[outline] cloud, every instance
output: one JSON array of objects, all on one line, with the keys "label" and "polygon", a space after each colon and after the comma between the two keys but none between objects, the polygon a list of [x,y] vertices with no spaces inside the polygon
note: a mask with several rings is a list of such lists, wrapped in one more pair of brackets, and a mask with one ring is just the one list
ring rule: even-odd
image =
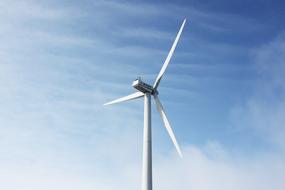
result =
[{"label": "cloud", "polygon": [[[265,155],[260,155],[257,157],[249,159],[232,154],[217,143],[213,146],[211,142],[204,147],[199,147],[191,146],[184,149],[185,155],[185,159],[181,160],[173,158],[167,159],[158,163],[157,170],[158,176],[156,179],[156,189],[174,189],[176,188],[184,190],[189,189],[211,190],[226,189],[240,190],[241,189],[281,189],[284,187],[284,182],[282,179],[284,176],[284,161],[277,158],[279,157],[269,158]],[[275,175],[269,175],[267,174],[274,174]]]},{"label": "cloud", "polygon": [[[254,158],[248,159],[235,155],[228,154],[227,150],[216,142],[210,142],[202,147],[189,146],[184,148],[184,159],[180,159],[176,154],[170,155],[166,155],[154,161],[154,189],[164,189],[168,190],[178,188],[182,190],[194,189],[207,190],[231,189],[236,190],[245,189],[243,190],[257,189],[263,190],[272,189],[281,190],[284,186],[284,162],[277,157],[265,155],[259,155]],[[96,169],[90,174],[78,169],[65,168],[61,166],[47,167],[35,164],[25,167],[1,167],[0,174],[2,180],[1,187],[10,190],[21,188],[24,189],[48,189],[52,188],[58,190],[63,188],[78,189],[129,189],[140,188],[140,169],[139,164],[132,163],[122,164],[114,173],[114,169],[110,174],[102,174]],[[125,160],[128,155],[124,155]],[[115,144],[112,148],[116,148]]]},{"label": "cloud", "polygon": [[[259,30],[262,26],[253,21],[231,15],[231,19],[224,15],[167,4],[159,6],[144,3],[136,4],[127,2],[119,3],[112,1],[80,2],[80,7],[75,1],[68,5],[53,1],[49,3],[38,1],[1,1],[0,58],[0,169],[0,189],[12,190],[19,189],[98,189],[102,190],[117,189],[140,189],[142,126],[142,101],[137,101],[103,109],[102,104],[108,100],[132,91],[127,85],[141,70],[147,78],[154,78],[154,70],[149,67],[162,62],[168,50],[163,41],[169,45],[175,34],[172,28],[179,26],[176,22],[186,15],[190,15],[190,23],[204,31],[228,32],[230,28],[239,32],[241,23]],[[162,148],[154,147],[154,175],[155,189],[270,189],[281,189],[284,185],[284,162],[278,153],[265,152],[258,155],[247,155],[229,150],[218,141],[209,143],[204,146],[188,145],[185,141],[183,147],[185,158],[181,161],[174,152],[170,155],[163,153]],[[266,134],[270,134],[269,140],[279,145],[283,144],[283,133],[279,133],[283,128],[283,98],[278,91],[282,88],[284,79],[282,62],[284,53],[283,37],[280,37],[268,45],[257,50],[255,55],[261,75],[270,80],[265,88],[260,87],[254,96],[241,105],[237,105],[233,112],[235,124],[239,126],[249,123],[260,135],[267,139]],[[186,34],[184,38],[187,51],[179,55],[189,57],[188,42],[193,42],[193,57],[198,57],[197,61],[203,62],[226,51],[231,54],[246,51],[243,47],[234,48],[233,45],[204,40],[195,37],[201,32],[195,30],[192,41]],[[196,92],[189,92],[185,87],[178,91],[184,95],[183,99],[190,96],[194,96]],[[183,71],[194,67],[182,63],[172,67]],[[198,79],[191,76],[189,80],[177,79],[184,85]],[[141,43],[125,40],[130,35],[134,38],[141,37]],[[168,73],[171,80],[182,73]],[[163,88],[171,94],[178,92],[168,88]],[[205,67],[214,71],[219,65]],[[266,65],[270,60],[275,60],[273,65]],[[205,53],[199,54],[201,48],[205,48]],[[179,105],[178,98],[173,101],[175,105]],[[176,24],[170,27],[172,18]],[[160,69],[160,64],[157,64],[156,72]],[[265,91],[266,97],[259,95]],[[240,23],[232,28],[233,23]],[[276,89],[279,94],[276,98]],[[233,17],[237,22],[232,22]],[[260,86],[264,84],[262,79]]]},{"label": "cloud", "polygon": [[104,181],[100,181],[99,178],[95,177],[91,179],[89,175],[84,175],[73,172],[74,173],[69,173],[63,172],[57,169],[46,168],[39,166],[34,167],[20,168],[14,168],[10,167],[9,169],[1,169],[0,175],[1,179],[1,183],[0,187],[9,190],[14,190],[20,188],[24,190],[33,189],[41,189],[46,190],[53,189],[57,190],[62,189],[70,189],[74,190],[83,189],[88,190],[94,189],[94,187],[104,190],[112,189],[104,185]]},{"label": "cloud", "polygon": [[259,76],[259,80],[257,82],[253,93],[251,97],[241,104],[233,108],[232,115],[233,121],[236,127],[242,130],[246,130],[248,128],[252,130],[259,136],[263,138],[264,140],[274,144],[285,150],[285,125],[284,127],[285,119],[285,84],[284,86],[285,74],[284,60],[285,58],[285,39],[283,33],[271,42],[266,44],[260,48],[254,50],[253,54],[256,62],[256,70]]}]

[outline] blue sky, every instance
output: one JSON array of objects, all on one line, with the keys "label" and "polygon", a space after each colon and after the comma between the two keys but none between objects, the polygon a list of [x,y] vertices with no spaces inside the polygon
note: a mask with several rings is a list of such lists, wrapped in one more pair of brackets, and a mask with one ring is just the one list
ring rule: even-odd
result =
[{"label": "blue sky", "polygon": [[136,189],[140,188],[143,112],[143,100],[138,100],[110,107],[103,107],[102,104],[112,99],[126,95],[134,91],[130,83],[139,76],[152,85],[164,61],[183,19],[187,18],[185,29],[169,66],[159,88],[160,96],[185,157],[183,160],[179,159],[155,109],[153,111],[154,189],[213,189],[280,189],[284,188],[285,138],[285,87],[284,83],[285,75],[284,57],[285,53],[284,13],[285,5],[282,1],[163,1],[32,1],[2,0],[0,4],[0,131],[0,187],[7,190],[22,189]]}]

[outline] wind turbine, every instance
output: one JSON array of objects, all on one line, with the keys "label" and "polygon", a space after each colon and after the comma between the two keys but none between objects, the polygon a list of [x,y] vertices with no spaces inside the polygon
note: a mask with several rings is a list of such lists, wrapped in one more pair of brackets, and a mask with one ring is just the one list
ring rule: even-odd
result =
[{"label": "wind turbine", "polygon": [[158,112],[159,112],[162,119],[165,127],[177,151],[181,158],[183,157],[181,151],[174,134],[166,115],[165,111],[159,99],[158,94],[158,87],[172,56],[180,37],[186,21],[185,18],[176,37],[173,44],[163,65],[153,85],[153,86],[145,83],[139,78],[134,81],[131,85],[139,91],[124,97],[115,100],[104,104],[105,105],[109,105],[123,102],[139,98],[144,96],[144,119],[143,142],[143,158],[142,179],[142,190],[152,190],[152,153],[151,130],[151,95],[154,98]]}]

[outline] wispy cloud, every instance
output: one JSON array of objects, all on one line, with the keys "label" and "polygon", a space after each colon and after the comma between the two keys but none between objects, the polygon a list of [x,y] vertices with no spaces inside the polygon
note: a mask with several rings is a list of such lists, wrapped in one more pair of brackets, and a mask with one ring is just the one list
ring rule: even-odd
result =
[{"label": "wispy cloud", "polygon": [[252,96],[241,105],[238,106],[233,109],[233,119],[238,127],[244,129],[249,127],[255,131],[259,135],[266,140],[278,144],[284,149],[285,145],[285,141],[284,130],[285,130],[284,123],[285,108],[284,104],[285,96],[284,76],[285,70],[284,63],[285,43],[283,34],[282,34],[271,42],[256,50],[254,52],[256,63],[256,70],[260,76]]},{"label": "wispy cloud", "polygon": [[[20,189],[136,189],[140,187],[142,124],[142,100],[103,109],[102,105],[105,101],[131,93],[130,82],[140,74],[149,81],[153,81],[168,51],[182,19],[188,17],[187,27],[173,59],[175,64],[171,64],[160,89],[163,93],[164,104],[173,119],[178,118],[172,110],[189,109],[202,110],[203,114],[190,115],[194,119],[200,117],[206,121],[223,107],[212,107],[216,112],[208,115],[196,104],[211,99],[215,102],[224,102],[226,98],[218,99],[221,94],[214,94],[225,90],[233,84],[246,79],[236,76],[251,70],[252,66],[242,68],[240,63],[249,60],[251,46],[231,42],[230,38],[240,32],[247,35],[265,27],[257,21],[235,15],[223,14],[170,4],[139,3],[107,1],[62,2],[52,1],[1,1],[0,27],[0,131],[0,180],[0,188],[9,190]],[[284,175],[283,160],[278,158],[281,153],[262,152],[260,158],[255,158],[256,151],[249,155],[238,152],[232,151],[222,145],[224,139],[216,139],[217,143],[210,143],[205,146],[190,145],[193,141],[187,139],[183,144],[186,159],[178,160],[174,153],[166,156],[165,149],[170,150],[167,145],[158,147],[159,141],[154,143],[155,188],[160,189],[190,189],[279,189],[285,185],[282,179]],[[283,100],[283,72],[284,40],[282,36],[254,52],[261,78],[270,79],[268,83],[262,79],[254,96],[246,99],[244,103],[233,108],[234,125],[250,124],[253,129],[264,138],[269,134],[269,140],[283,146]],[[188,122],[175,120],[174,124],[182,122],[179,131],[188,136],[189,129],[193,132],[204,127]],[[158,128],[154,127],[154,137],[162,140]],[[205,141],[213,140],[211,134],[203,134]],[[154,116],[155,127],[159,118]],[[185,118],[191,114],[181,112]],[[268,176],[274,172],[278,177]],[[195,133],[198,139],[202,134]],[[222,40],[223,36],[227,36],[227,40]]]}]

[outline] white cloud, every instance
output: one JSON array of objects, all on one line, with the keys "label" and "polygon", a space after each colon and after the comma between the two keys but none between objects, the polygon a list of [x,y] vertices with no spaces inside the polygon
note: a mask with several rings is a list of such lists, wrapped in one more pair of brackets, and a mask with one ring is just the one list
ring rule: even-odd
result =
[{"label": "white cloud", "polygon": [[281,148],[285,150],[285,100],[285,87],[284,83],[285,79],[285,69],[284,64],[285,56],[285,40],[284,35],[281,35],[273,40],[273,41],[254,51],[254,55],[256,62],[256,69],[259,75],[259,79],[255,86],[254,94],[242,104],[235,107],[232,112],[233,121],[235,126],[242,130],[249,129],[254,131],[257,135],[261,136],[264,140],[273,143]]},{"label": "white cloud", "polygon": [[[136,75],[137,67],[129,60],[150,56],[149,60],[155,60],[151,57],[163,54],[160,48],[136,46],[115,41],[111,34],[115,31],[125,31],[126,22],[124,18],[132,18],[132,22],[139,18],[143,20],[147,16],[174,20],[171,13],[176,12],[182,17],[190,10],[170,4],[160,7],[144,4],[119,3],[112,1],[97,1],[88,8],[80,8],[46,5],[32,1],[1,1],[1,10],[0,79],[0,189],[10,190],[23,189],[61,189],[98,189],[102,190],[117,189],[140,189],[142,123],[142,106],[140,102],[102,109],[101,105],[108,99],[114,98],[126,90],[121,84]],[[284,188],[284,160],[278,158],[279,154],[264,153],[259,156],[243,156],[228,150],[217,142],[208,144],[204,147],[183,146],[185,157],[182,161],[175,155],[163,155],[155,153],[154,168],[154,177],[155,189],[197,189],[201,190],[230,189],[274,189],[278,190]],[[237,116],[249,115],[242,119],[256,128],[259,133],[270,134],[271,139],[283,145],[283,111],[284,104],[278,101],[273,104],[263,104],[263,96],[255,96],[241,107]],[[281,38],[260,50],[258,61],[275,59],[277,64],[272,67],[262,63],[262,72],[267,72],[270,67],[272,72],[268,77],[273,81],[266,85],[269,95],[273,92],[271,86],[282,86],[284,45]],[[218,23],[227,16],[193,11],[193,18],[205,20],[200,27],[217,31],[224,31],[228,29],[211,24],[213,20]],[[129,26],[133,35],[156,39],[173,37],[157,28],[149,30],[143,27]],[[219,49],[220,52],[234,47],[225,45],[218,48],[213,45],[212,49]],[[79,28],[84,32],[83,37],[74,31]],[[141,61],[139,66],[143,69],[149,67]],[[93,22],[93,28],[88,27],[88,22]],[[93,32],[97,35],[87,35]],[[238,22],[245,22],[242,18]],[[125,63],[123,58],[128,58]],[[236,125],[242,125],[236,121]],[[186,94],[182,89],[181,93]]]},{"label": "white cloud", "polygon": [[[154,161],[154,188],[167,190],[174,189],[188,190],[188,189],[211,190],[229,189],[238,190],[242,189],[247,190],[255,189],[266,190],[271,189],[282,190],[285,184],[284,179],[285,172],[284,162],[277,157],[270,155],[259,155],[254,158],[249,159],[245,159],[236,155],[225,155],[228,152],[222,147],[216,143],[211,143],[203,147],[198,148],[194,146],[184,147],[184,159],[180,159],[176,154],[164,156]],[[131,162],[126,159],[129,155],[124,155],[124,162],[120,163],[121,166],[115,170],[112,169],[109,174],[102,174],[99,168],[94,168],[92,173],[76,169],[76,165],[65,168],[57,165],[50,167],[34,164],[24,167],[1,166],[0,175],[2,180],[0,187],[9,190],[19,189],[18,188],[31,190],[40,188],[43,189],[51,189],[59,190],[63,188],[76,189],[134,189],[140,188],[140,164]],[[112,145],[114,151],[119,146]],[[120,152],[115,151],[112,155],[116,155]],[[129,146],[125,144],[124,147]]]},{"label": "white cloud", "polygon": [[191,146],[185,150],[185,159],[181,160],[172,158],[167,159],[163,162],[159,162],[157,167],[156,167],[158,175],[156,179],[156,185],[157,189],[179,189],[183,190],[190,189],[209,190],[230,189],[237,190],[244,189],[242,190],[259,189],[263,190],[270,189],[281,189],[285,186],[283,179],[285,174],[284,171],[284,161],[278,159],[278,157],[272,158],[268,158],[262,154],[253,159],[245,159],[239,156],[230,154],[225,157],[224,153],[229,154],[225,149],[220,147],[217,153],[216,148],[199,148]]}]

